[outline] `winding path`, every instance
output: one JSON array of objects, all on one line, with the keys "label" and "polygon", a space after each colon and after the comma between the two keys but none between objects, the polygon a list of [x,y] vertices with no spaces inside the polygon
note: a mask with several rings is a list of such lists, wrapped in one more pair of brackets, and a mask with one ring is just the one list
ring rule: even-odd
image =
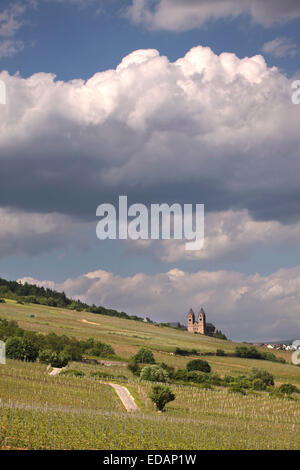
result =
[{"label": "winding path", "polygon": [[118,395],[124,406],[128,412],[134,411],[138,411],[138,407],[135,402],[132,396],[126,387],[121,386],[117,384],[111,383],[108,384],[113,387]]},{"label": "winding path", "polygon": [[[125,387],[114,383],[110,383],[102,382],[107,384],[113,387],[128,413],[129,412],[134,411],[138,411],[139,409],[128,389]],[[53,376],[57,375],[61,372],[63,368],[52,368],[52,369],[49,373],[49,375]]]}]

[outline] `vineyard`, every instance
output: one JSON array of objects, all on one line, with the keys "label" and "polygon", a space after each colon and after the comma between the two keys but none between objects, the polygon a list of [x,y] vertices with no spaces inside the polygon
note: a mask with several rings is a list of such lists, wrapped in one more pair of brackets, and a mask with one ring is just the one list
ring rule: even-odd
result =
[{"label": "vineyard", "polygon": [[[8,299],[5,303],[0,305],[0,318],[17,321],[20,327],[45,335],[52,332],[81,340],[92,338],[110,345],[116,353],[117,361],[106,364],[92,364],[80,362],[70,362],[66,370],[59,375],[50,376],[46,365],[38,361],[31,363],[7,358],[7,365],[0,365],[0,449],[101,449],[110,450],[143,449],[164,450],[187,449],[300,449],[300,404],[299,393],[286,398],[271,395],[267,392],[251,390],[245,396],[239,393],[231,393],[228,388],[215,385],[205,388],[195,384],[169,384],[177,399],[168,404],[164,413],[156,412],[149,397],[151,384],[134,375],[126,366],[126,361],[142,347],[150,348],[157,364],[162,362],[176,369],[185,368],[191,358],[174,354],[175,347],[198,350],[209,363],[213,374],[237,376],[248,375],[253,367],[264,369],[273,375],[277,387],[284,382],[300,386],[300,368],[291,364],[289,355],[284,351],[275,351],[277,357],[282,357],[287,363],[264,361],[231,356],[238,343],[207,337],[196,336],[180,330],[119,318],[112,318],[87,312],[79,312],[46,306],[26,304],[22,305]],[[125,385],[137,404],[139,411],[128,413],[109,382]],[[214,355],[217,348],[224,349],[224,357]]]},{"label": "vineyard", "polygon": [[[86,374],[82,377],[59,375],[51,378],[47,373],[46,366],[39,364],[31,364],[9,360],[6,366],[0,368],[0,395],[2,399],[0,407],[0,448],[5,449],[120,449],[185,449],[189,450],[202,449],[300,449],[300,400],[294,398],[286,399],[272,398],[264,392],[258,392],[243,396],[229,393],[227,389],[218,387],[212,390],[202,389],[195,387],[172,385],[172,389],[176,395],[176,400],[168,405],[165,413],[158,414],[153,409],[148,396],[151,385],[130,376],[130,372],[122,367],[112,367],[111,373],[117,378],[121,370],[128,376],[126,384],[143,405],[137,413],[126,413],[113,388],[90,375],[98,367],[84,364],[80,365],[80,369]],[[79,368],[74,362],[70,367]]]}]

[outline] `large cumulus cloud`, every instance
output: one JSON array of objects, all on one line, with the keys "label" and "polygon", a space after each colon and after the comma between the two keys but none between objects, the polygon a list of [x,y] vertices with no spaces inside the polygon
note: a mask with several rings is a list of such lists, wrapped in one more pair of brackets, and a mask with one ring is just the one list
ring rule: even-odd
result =
[{"label": "large cumulus cloud", "polygon": [[46,213],[51,212],[73,215],[93,220],[97,204],[103,202],[114,202],[119,194],[127,194],[132,202],[172,202],[206,203],[206,211],[248,208],[254,218],[292,221],[299,217],[299,136],[298,125],[299,109],[291,103],[290,81],[275,68],[268,68],[262,56],[240,59],[233,54],[225,53],[218,56],[209,48],[199,46],[189,51],[186,56],[172,63],[155,50],[138,50],[126,57],[116,69],[97,73],[88,80],[57,81],[52,74],[38,73],[26,79],[3,72],[0,77],[7,84],[7,105],[1,108],[0,125],[0,199],[2,207]]},{"label": "large cumulus cloud", "polygon": [[248,275],[226,271],[189,273],[176,269],[152,275],[139,273],[131,277],[124,277],[102,270],[91,272],[74,279],[69,279],[59,284],[52,281],[37,281],[31,278],[23,278],[22,282],[36,283],[65,291],[68,295],[90,303],[101,304],[133,314],[146,315],[157,321],[185,321],[185,316],[190,306],[196,310],[203,306],[212,322],[232,339],[241,340],[268,340],[291,339],[300,334],[300,289],[300,266],[290,269],[281,269],[268,276]]}]

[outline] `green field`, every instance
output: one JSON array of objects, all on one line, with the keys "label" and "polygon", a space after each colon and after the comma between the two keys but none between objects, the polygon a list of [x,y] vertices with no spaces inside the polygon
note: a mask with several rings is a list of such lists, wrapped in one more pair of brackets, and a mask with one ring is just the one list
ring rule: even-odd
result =
[{"label": "green field", "polygon": [[[115,366],[95,365],[73,362],[67,367],[82,371],[86,376],[78,377],[63,375],[49,376],[46,365],[38,363],[26,363],[8,359],[6,365],[0,365],[0,448],[5,449],[269,449],[300,449],[300,401],[298,396],[287,399],[270,397],[267,392],[250,392],[246,396],[231,393],[225,387],[215,387],[210,390],[188,385],[170,385],[177,398],[167,406],[165,413],[156,413],[148,396],[152,384],[140,380],[121,364]],[[54,332],[81,339],[91,337],[111,345],[123,362],[143,346],[152,349],[157,362],[164,362],[177,368],[183,368],[191,358],[175,356],[172,352],[177,347],[196,350],[203,353],[215,352],[218,347],[231,354],[234,350],[236,343],[190,334],[184,331],[106,316],[29,304],[20,305],[12,301],[0,305],[0,317],[17,321],[22,328],[42,333]],[[277,383],[287,383],[300,384],[300,368],[293,365],[231,357],[203,356],[211,364],[212,372],[234,375],[248,374],[252,367],[264,368],[273,374]],[[109,381],[122,383],[120,376],[126,377],[125,382],[140,408],[139,412],[128,414],[112,387],[89,374],[95,371],[104,372],[112,377]],[[279,355],[290,361],[289,353],[277,351]]]}]

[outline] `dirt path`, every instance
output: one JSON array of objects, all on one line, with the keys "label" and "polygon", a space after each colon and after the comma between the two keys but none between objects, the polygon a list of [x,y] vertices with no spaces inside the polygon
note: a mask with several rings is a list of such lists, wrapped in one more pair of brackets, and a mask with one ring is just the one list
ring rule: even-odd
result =
[{"label": "dirt path", "polygon": [[100,326],[99,323],[91,322],[85,319],[81,319],[77,320],[80,321],[80,322],[93,325]]},{"label": "dirt path", "polygon": [[132,396],[126,387],[121,386],[113,383],[109,383],[109,385],[113,387],[118,395],[124,406],[128,412],[134,411],[138,411],[138,407],[135,402]]},{"label": "dirt path", "polygon": [[62,368],[52,368],[52,369],[49,373],[50,376],[54,376],[60,374],[60,373],[62,370]]}]

